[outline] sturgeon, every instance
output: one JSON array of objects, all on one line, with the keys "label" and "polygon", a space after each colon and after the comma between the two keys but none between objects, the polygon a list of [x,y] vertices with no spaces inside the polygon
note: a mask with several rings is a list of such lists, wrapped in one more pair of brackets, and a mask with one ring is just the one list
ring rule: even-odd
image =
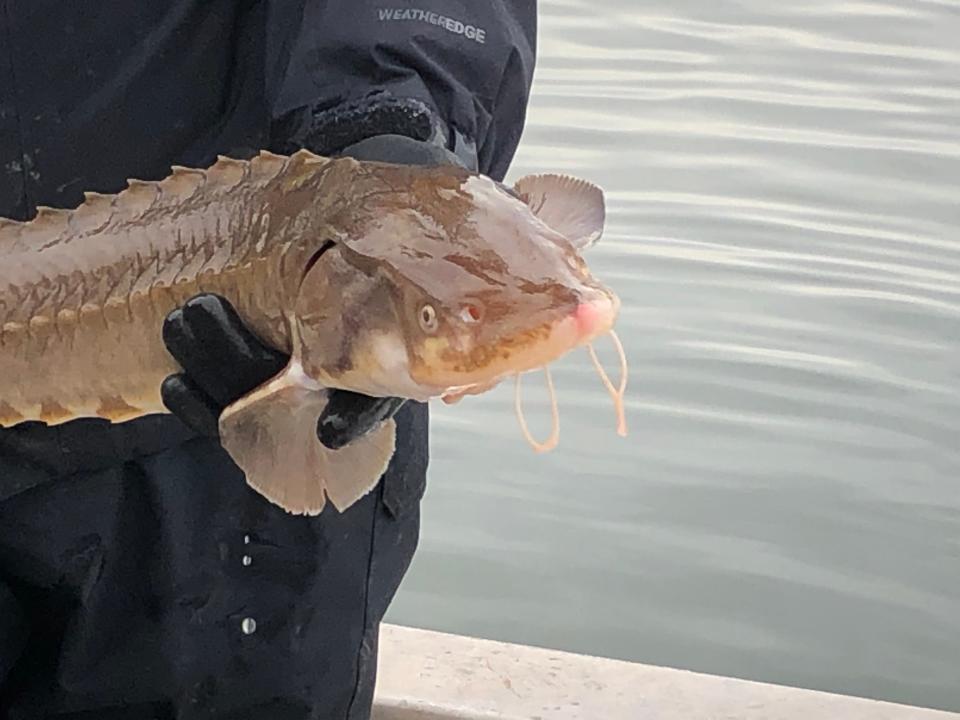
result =
[{"label": "sturgeon", "polygon": [[[178,167],[160,181],[129,180],[118,194],[85,193],[85,202],[71,210],[42,207],[30,222],[0,221],[0,427],[32,420],[54,425],[84,416],[117,422],[166,411],[159,392],[163,378],[179,369],[163,344],[160,330],[166,314],[198,293],[222,294],[262,341],[291,355],[286,370],[225,409],[219,420],[222,444],[255,490],[292,514],[319,514],[329,502],[342,512],[376,485],[396,448],[393,419],[340,450],[329,450],[316,439],[316,423],[331,388],[424,401],[439,397],[448,402],[487,391],[508,377],[516,377],[518,411],[527,439],[542,451],[556,444],[558,420],[553,396],[554,430],[547,444],[533,441],[519,411],[519,374],[544,367],[552,393],[548,364],[574,348],[586,345],[617,405],[619,433],[624,434],[623,403],[627,363],[613,329],[620,303],[616,295],[593,277],[580,252],[600,238],[605,216],[603,192],[592,183],[560,175],[529,175],[511,187],[457,167],[419,167],[318,156],[304,150],[285,157],[264,151],[246,161],[221,156],[207,169]],[[615,389],[598,363],[591,342],[609,332],[621,356],[622,383]]]}]

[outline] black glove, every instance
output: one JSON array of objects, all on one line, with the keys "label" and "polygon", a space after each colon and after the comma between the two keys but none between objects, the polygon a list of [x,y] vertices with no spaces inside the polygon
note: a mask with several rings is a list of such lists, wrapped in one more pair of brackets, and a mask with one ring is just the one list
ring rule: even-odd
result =
[{"label": "black glove", "polygon": [[[168,376],[161,385],[163,404],[194,431],[210,437],[218,437],[218,418],[225,407],[279,373],[287,363],[289,357],[262,343],[244,324],[233,307],[226,299],[214,294],[200,294],[166,316],[162,332],[167,349],[182,367],[183,372]],[[368,432],[395,413],[404,401],[398,398],[375,398],[335,389],[318,422],[317,432],[320,441],[332,449],[341,447]]]},{"label": "black glove", "polygon": [[[216,295],[204,294],[195,297],[168,315],[163,326],[163,339],[168,350],[184,370],[166,378],[160,388],[164,406],[195,431],[210,437],[218,437],[218,418],[225,407],[280,372],[289,360],[287,356],[263,344],[244,324],[228,300]],[[317,433],[321,442],[332,449],[342,447],[365,434],[396,413],[405,401],[400,398],[378,398],[341,390],[333,390],[329,403],[318,420]],[[359,159],[415,165],[462,164],[454,154],[440,146],[399,135],[380,135],[362,140],[343,149],[339,154]]]}]

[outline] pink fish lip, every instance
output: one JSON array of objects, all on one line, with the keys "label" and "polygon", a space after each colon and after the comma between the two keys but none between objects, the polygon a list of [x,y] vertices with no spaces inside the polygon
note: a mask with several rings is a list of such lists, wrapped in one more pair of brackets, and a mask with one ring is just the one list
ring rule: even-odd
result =
[{"label": "pink fish lip", "polygon": [[579,339],[577,345],[581,345],[609,332],[613,327],[618,314],[620,304],[618,298],[614,295],[595,290],[588,298],[580,302],[571,315],[572,321]]}]

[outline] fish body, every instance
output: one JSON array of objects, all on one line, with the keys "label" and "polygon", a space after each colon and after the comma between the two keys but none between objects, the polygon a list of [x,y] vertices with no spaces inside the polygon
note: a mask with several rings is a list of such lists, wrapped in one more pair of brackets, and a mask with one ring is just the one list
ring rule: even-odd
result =
[{"label": "fish body", "polygon": [[178,369],[161,340],[164,316],[197,293],[214,292],[228,299],[251,329],[268,344],[292,355],[287,370],[226,409],[220,419],[222,443],[256,489],[291,512],[317,514],[329,499],[341,511],[374,486],[393,453],[393,421],[346,448],[332,452],[316,441],[315,424],[330,388],[427,400],[482,392],[509,376],[540,367],[611,329],[620,304],[615,295],[592,277],[579,252],[598,237],[603,221],[602,195],[593,185],[558,176],[531,176],[508,188],[483,176],[452,167],[425,168],[319,157],[304,150],[287,157],[264,152],[248,161],[222,157],[206,170],[178,168],[159,182],[133,181],[118,195],[90,195],[77,210],[41,209],[30,223],[0,222],[0,426],[32,420],[53,424],[90,416],[119,421],[166,411],[158,392],[164,377]]}]

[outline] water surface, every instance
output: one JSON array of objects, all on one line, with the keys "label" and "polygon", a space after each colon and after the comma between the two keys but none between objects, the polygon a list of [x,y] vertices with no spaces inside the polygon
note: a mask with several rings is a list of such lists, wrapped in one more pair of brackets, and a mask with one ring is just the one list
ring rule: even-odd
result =
[{"label": "water surface", "polygon": [[[555,373],[562,411],[562,445],[550,455],[535,456],[523,441],[512,415],[512,387],[434,411],[432,460],[419,553],[388,618],[392,622],[960,711],[960,3],[954,1],[848,2],[541,0],[541,46],[529,122],[509,179],[531,172],[560,171],[587,177],[606,189],[609,226],[588,261],[624,300],[619,330],[631,362],[628,439],[616,437],[612,407],[584,352],[561,361]],[[544,437],[550,424],[542,378],[525,380],[529,422]]]}]

